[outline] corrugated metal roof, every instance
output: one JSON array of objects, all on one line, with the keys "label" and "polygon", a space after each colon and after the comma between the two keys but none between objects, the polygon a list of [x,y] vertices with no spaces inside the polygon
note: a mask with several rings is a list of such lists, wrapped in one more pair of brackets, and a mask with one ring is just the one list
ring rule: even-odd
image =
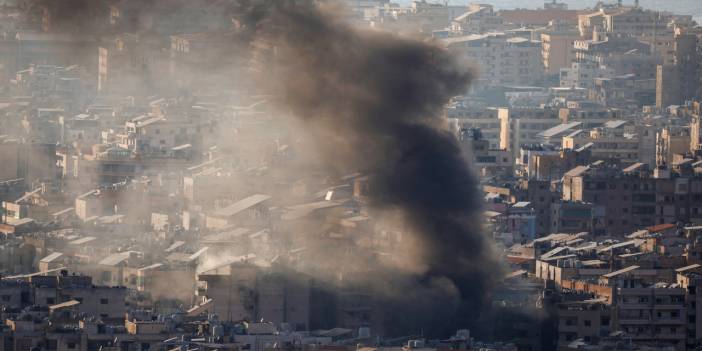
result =
[{"label": "corrugated metal roof", "polygon": [[230,217],[237,214],[242,211],[261,203],[271,198],[271,196],[262,194],[255,194],[239,201],[229,206],[220,209],[214,212],[215,215],[221,217]]},{"label": "corrugated metal roof", "polygon": [[124,251],[126,252],[121,252],[115,253],[109,256],[102,260],[98,263],[99,265],[112,266],[118,265],[126,260],[130,257],[131,251]]},{"label": "corrugated metal roof", "polygon": [[615,129],[620,127],[627,123],[627,121],[621,120],[612,120],[604,123],[603,127],[610,129]]},{"label": "corrugated metal roof", "polygon": [[630,272],[640,268],[640,266],[633,265],[607,274],[603,275],[603,277],[608,278],[612,278],[622,274]]},{"label": "corrugated metal roof", "polygon": [[561,246],[562,247],[557,247],[541,255],[541,258],[544,259],[554,256],[568,249],[567,247]]},{"label": "corrugated metal roof", "polygon": [[199,241],[203,242],[231,242],[236,240],[249,232],[250,230],[246,228],[236,228],[236,229],[229,231],[208,235],[204,237]]},{"label": "corrugated metal roof", "polygon": [[156,263],[145,267],[139,268],[138,271],[143,271],[155,269],[163,266],[163,264],[161,263]]},{"label": "corrugated metal roof", "polygon": [[184,245],[186,243],[183,241],[175,241],[174,243],[165,250],[165,252],[171,252]]},{"label": "corrugated metal roof", "polygon": [[50,305],[49,308],[52,311],[59,309],[64,308],[75,306],[80,304],[80,302],[76,300],[70,300],[65,302],[53,305]]},{"label": "corrugated metal roof", "polygon": [[31,197],[31,196],[36,194],[40,192],[43,189],[40,187],[28,193],[27,193],[15,201],[15,203],[19,203],[24,201]]},{"label": "corrugated metal roof", "polygon": [[551,128],[539,133],[538,136],[543,137],[549,138],[568,131],[581,125],[583,123],[579,122],[571,122],[567,123],[561,124]]},{"label": "corrugated metal roof", "polygon": [[696,269],[700,267],[702,267],[702,265],[698,264],[693,264],[683,267],[679,268],[675,270],[676,272],[681,273],[691,270]]},{"label": "corrugated metal roof", "polygon": [[582,166],[577,166],[574,168],[565,173],[565,176],[575,177],[581,175],[590,169],[590,167],[588,166],[584,166],[580,165]]},{"label": "corrugated metal roof", "polygon": [[308,215],[315,211],[322,209],[330,208],[340,206],[338,202],[326,201],[321,201],[310,203],[287,207],[287,211],[282,215],[282,219],[287,220],[291,220],[300,218]]},{"label": "corrugated metal roof", "polygon": [[642,168],[645,164],[640,162],[637,162],[628,167],[627,167],[624,169],[623,170],[624,173],[629,173],[633,172]]},{"label": "corrugated metal roof", "polygon": [[47,263],[53,262],[53,261],[57,259],[63,255],[61,252],[55,252],[41,259],[40,262]]},{"label": "corrugated metal roof", "polygon": [[92,241],[96,240],[96,237],[90,236],[82,238],[69,242],[70,245],[80,245],[85,244]]}]

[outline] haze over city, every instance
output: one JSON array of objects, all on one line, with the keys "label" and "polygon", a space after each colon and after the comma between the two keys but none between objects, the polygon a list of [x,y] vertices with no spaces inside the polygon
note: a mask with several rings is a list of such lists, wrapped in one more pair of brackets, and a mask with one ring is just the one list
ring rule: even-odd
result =
[{"label": "haze over city", "polygon": [[324,0],[14,0],[0,4],[0,351],[337,351],[702,350],[702,255],[702,25],[702,2],[695,0],[534,1]]}]

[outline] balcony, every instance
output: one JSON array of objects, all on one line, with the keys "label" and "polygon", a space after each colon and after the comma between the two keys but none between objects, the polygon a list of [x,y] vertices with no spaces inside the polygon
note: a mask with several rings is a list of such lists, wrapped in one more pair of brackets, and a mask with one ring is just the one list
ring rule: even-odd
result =
[{"label": "balcony", "polygon": [[674,333],[666,332],[656,333],[654,337],[658,340],[685,340],[686,338],[686,334],[682,331]]},{"label": "balcony", "polygon": [[620,317],[619,322],[619,324],[624,325],[647,325],[652,323],[652,319],[645,317],[638,318],[630,317]]},{"label": "balcony", "polygon": [[654,324],[661,325],[685,325],[686,321],[684,319],[677,317],[679,318],[658,318],[653,321]]}]

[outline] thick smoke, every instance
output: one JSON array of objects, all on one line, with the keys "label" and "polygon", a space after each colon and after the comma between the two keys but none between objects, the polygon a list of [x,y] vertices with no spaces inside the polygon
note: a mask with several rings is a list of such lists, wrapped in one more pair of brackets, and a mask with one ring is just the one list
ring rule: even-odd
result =
[{"label": "thick smoke", "polygon": [[[283,96],[278,105],[285,112],[294,115],[317,148],[307,156],[320,156],[329,173],[362,172],[369,175],[369,200],[375,221],[398,218],[409,235],[396,250],[405,252],[399,263],[383,264],[370,252],[344,255],[343,249],[321,246],[315,255],[328,260],[314,259],[318,267],[332,270],[343,266],[348,281],[372,291],[387,326],[385,335],[399,335],[423,332],[430,336],[446,336],[458,327],[467,327],[477,318],[491,287],[501,275],[487,239],[481,231],[478,185],[453,135],[445,126],[441,111],[448,98],[465,93],[472,77],[472,72],[456,63],[446,51],[436,45],[369,30],[358,30],[337,17],[334,5],[307,0],[147,1],[127,0],[126,12],[115,30],[142,31],[188,27],[196,31],[223,27],[230,13],[244,30],[241,41],[251,40],[251,56],[258,64],[262,87],[269,96]],[[80,18],[109,10],[105,1],[70,0],[52,21],[58,26],[80,26],[75,32],[90,32],[101,25],[82,23]],[[202,67],[216,77],[227,57],[239,55],[240,44],[233,44],[214,60],[203,59]],[[165,24],[153,23],[166,12]]]},{"label": "thick smoke", "polygon": [[273,1],[254,4],[256,39],[274,48],[276,64],[270,81],[273,88],[282,90],[286,107],[310,130],[329,167],[338,170],[360,170],[370,175],[369,200],[375,211],[398,211],[410,226],[414,248],[413,267],[399,270],[376,269],[382,278],[373,285],[388,293],[391,310],[407,315],[392,320],[399,329],[406,329],[396,323],[403,318],[411,325],[414,318],[406,318],[411,311],[421,311],[424,318],[442,318],[445,323],[438,326],[436,332],[448,332],[438,329],[450,326],[451,309],[458,308],[460,312],[470,311],[474,317],[496,275],[492,253],[480,229],[478,187],[454,137],[444,126],[440,111],[450,97],[464,93],[472,77],[471,72],[457,64],[447,52],[434,45],[378,32],[358,30],[346,24],[323,7],[308,1]]}]

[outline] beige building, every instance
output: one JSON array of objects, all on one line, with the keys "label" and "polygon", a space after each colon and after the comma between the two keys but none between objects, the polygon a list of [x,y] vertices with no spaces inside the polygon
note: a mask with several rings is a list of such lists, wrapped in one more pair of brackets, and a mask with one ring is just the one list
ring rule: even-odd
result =
[{"label": "beige building", "polygon": [[580,128],[585,129],[589,129],[599,127],[612,120],[623,120],[624,116],[623,111],[619,109],[605,107],[597,103],[585,102],[578,102],[576,103],[569,103],[566,108],[561,108],[559,112],[559,117],[563,123],[579,122],[581,123]]},{"label": "beige building", "polygon": [[609,334],[612,329],[611,312],[611,306],[600,300],[594,299],[583,301],[566,302],[558,304],[557,315],[558,313],[558,350],[567,350],[569,344],[573,343],[576,339],[581,339],[585,342],[597,342],[601,337]]},{"label": "beige building", "polygon": [[500,148],[510,152],[513,159],[517,157],[521,146],[527,144],[538,144],[541,140],[538,134],[543,131],[547,130],[560,124],[558,109],[538,108],[498,108],[498,117],[500,121]]},{"label": "beige building", "polygon": [[581,39],[579,33],[571,32],[564,32],[562,33],[545,33],[541,34],[541,43],[543,66],[547,75],[554,75],[559,74],[561,69],[570,67],[575,57],[574,41]]},{"label": "beige building", "polygon": [[541,55],[541,43],[522,37],[511,37],[504,33],[489,33],[485,34],[476,34],[442,39],[448,50],[456,55],[467,63],[474,65],[477,71],[477,84],[481,87],[514,84],[524,85],[538,82],[541,77],[538,73],[543,70]]},{"label": "beige building", "polygon": [[278,324],[288,322],[298,330],[308,330],[310,319],[310,282],[303,276],[291,274],[277,274],[269,267],[261,266],[246,258],[240,258],[200,273],[197,278],[206,288],[198,293],[212,300],[213,311],[223,320],[229,321],[248,320],[263,320]]},{"label": "beige building", "polygon": [[656,136],[656,165],[671,165],[674,161],[675,156],[687,153],[690,149],[691,140],[690,135],[690,131],[688,128],[676,126],[670,126],[662,129]]},{"label": "beige building", "polygon": [[501,123],[499,117],[499,108],[476,109],[460,106],[454,106],[446,109],[446,115],[455,130],[465,130],[476,129],[480,130],[481,135],[483,139],[489,141],[489,148],[494,149],[501,148],[500,138],[501,132]]},{"label": "beige building", "polygon": [[563,149],[570,149],[574,150],[590,145],[591,154],[592,160],[611,160],[619,162],[623,165],[629,165],[638,162],[640,147],[639,138],[635,133],[634,126],[627,126],[625,121],[616,120],[607,122],[601,127],[571,135],[564,136],[562,145]]}]

